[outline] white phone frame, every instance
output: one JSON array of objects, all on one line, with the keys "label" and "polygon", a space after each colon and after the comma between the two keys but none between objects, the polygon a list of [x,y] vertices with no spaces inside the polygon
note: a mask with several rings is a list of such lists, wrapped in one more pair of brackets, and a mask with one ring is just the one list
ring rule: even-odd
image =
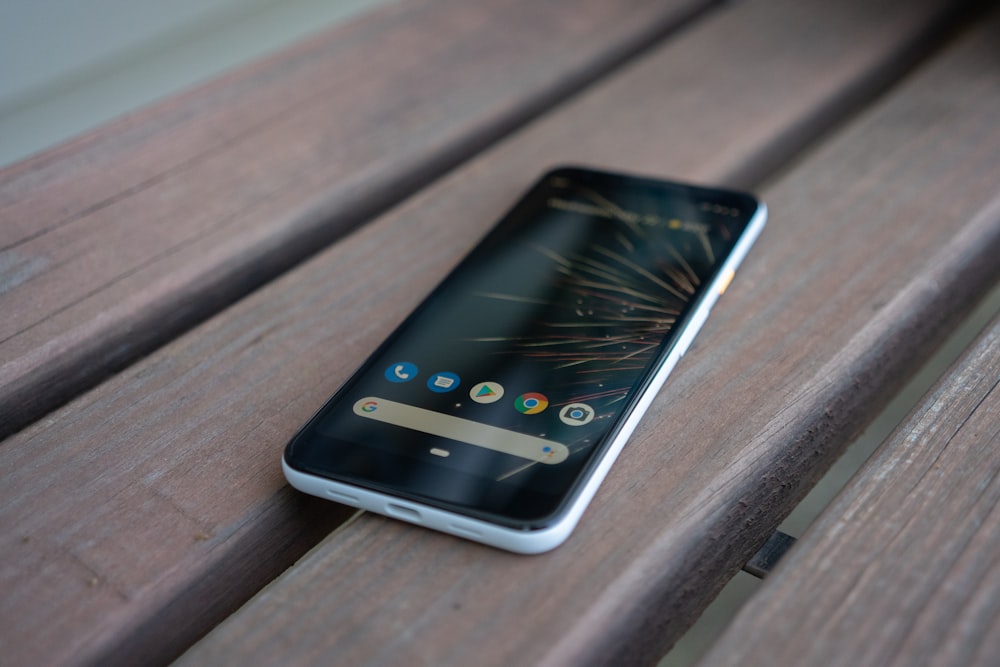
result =
[{"label": "white phone frame", "polygon": [[592,471],[570,506],[554,524],[536,530],[522,530],[489,522],[424,504],[296,470],[282,456],[282,466],[286,479],[294,488],[309,494],[520,554],[538,554],[554,549],[568,538],[637,425],[660,389],[703,325],[721,293],[725,291],[739,266],[763,229],[767,219],[767,206],[760,201],[746,228],[706,291],[705,296],[687,321],[677,341],[597,465]]}]

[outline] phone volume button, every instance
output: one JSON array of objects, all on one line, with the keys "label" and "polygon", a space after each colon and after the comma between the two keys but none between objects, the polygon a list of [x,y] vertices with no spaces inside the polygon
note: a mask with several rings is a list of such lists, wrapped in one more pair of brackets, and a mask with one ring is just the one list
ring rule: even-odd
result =
[{"label": "phone volume button", "polygon": [[710,307],[704,307],[697,313],[694,318],[686,328],[679,342],[680,356],[683,356],[688,350],[691,344],[703,325],[710,313]]}]

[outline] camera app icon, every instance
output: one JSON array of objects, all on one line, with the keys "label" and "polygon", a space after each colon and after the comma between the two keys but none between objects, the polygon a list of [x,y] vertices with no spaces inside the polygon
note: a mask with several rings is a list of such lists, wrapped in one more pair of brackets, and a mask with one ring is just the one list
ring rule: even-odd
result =
[{"label": "camera app icon", "polygon": [[594,419],[595,415],[594,411],[589,405],[582,403],[575,403],[564,406],[560,411],[559,416],[560,420],[567,425],[576,426],[585,425]]}]

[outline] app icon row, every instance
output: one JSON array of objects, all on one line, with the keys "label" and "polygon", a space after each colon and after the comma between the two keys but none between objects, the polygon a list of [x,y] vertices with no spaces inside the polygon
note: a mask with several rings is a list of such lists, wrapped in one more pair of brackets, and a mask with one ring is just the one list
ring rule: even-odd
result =
[{"label": "app icon row", "polygon": [[[589,405],[582,403],[573,403],[563,407],[559,413],[560,420],[569,425],[584,425],[593,420],[595,413]],[[483,404],[493,403],[500,400],[504,394],[504,387],[496,382],[487,381],[478,383],[470,389],[469,396],[473,401]],[[514,402],[515,409],[524,414],[537,414],[542,412],[550,405],[546,396],[536,392],[528,392],[518,396]],[[458,387],[461,383],[459,376],[450,372],[438,372],[430,375],[426,383],[427,388],[436,393],[450,392]],[[386,379],[395,383],[411,382],[418,374],[418,367],[410,362],[398,362],[388,366],[384,373]]]}]

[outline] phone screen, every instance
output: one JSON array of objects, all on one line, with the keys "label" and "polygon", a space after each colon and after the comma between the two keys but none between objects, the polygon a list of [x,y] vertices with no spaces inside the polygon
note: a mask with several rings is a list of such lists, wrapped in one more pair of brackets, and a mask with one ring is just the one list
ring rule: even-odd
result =
[{"label": "phone screen", "polygon": [[294,467],[325,477],[514,526],[543,524],[563,507],[579,481],[614,435],[673,346],[678,333],[759,206],[750,195],[577,169],[563,169],[548,173],[395,332],[290,444],[287,457]]}]

